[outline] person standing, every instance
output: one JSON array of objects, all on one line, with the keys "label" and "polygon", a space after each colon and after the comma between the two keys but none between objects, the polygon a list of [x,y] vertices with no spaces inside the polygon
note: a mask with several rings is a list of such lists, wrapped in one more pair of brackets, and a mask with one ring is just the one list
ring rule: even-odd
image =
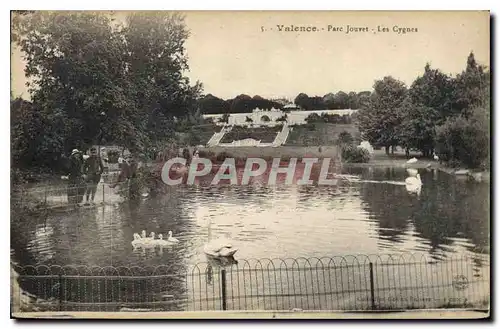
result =
[{"label": "person standing", "polygon": [[77,149],[73,149],[69,159],[68,185],[67,193],[68,197],[68,202],[75,205],[80,203],[83,196],[81,192],[81,188],[83,184],[82,168],[83,164],[83,160],[81,152]]},{"label": "person standing", "polygon": [[90,156],[85,162],[83,167],[83,171],[85,175],[86,179],[87,186],[85,194],[86,200],[86,204],[89,205],[89,196],[90,198],[90,202],[94,204],[94,199],[97,188],[98,183],[100,182],[101,176],[104,170],[104,167],[101,159],[97,153],[97,149],[93,146],[90,151]]}]

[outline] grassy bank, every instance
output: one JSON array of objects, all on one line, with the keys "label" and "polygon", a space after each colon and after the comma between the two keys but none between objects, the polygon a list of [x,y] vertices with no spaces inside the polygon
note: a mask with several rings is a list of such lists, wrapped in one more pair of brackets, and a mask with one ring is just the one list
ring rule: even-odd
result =
[{"label": "grassy bank", "polygon": [[213,147],[208,147],[200,149],[201,151],[210,152],[215,155],[223,153],[229,154],[233,157],[244,158],[254,157],[263,158],[276,158],[278,157],[282,158],[298,157],[296,158],[308,157],[323,158],[327,157],[332,158],[339,158],[339,149],[335,146],[290,146],[268,147],[227,147],[215,146]]},{"label": "grassy bank", "polygon": [[355,139],[359,137],[359,129],[353,124],[343,124],[321,123],[316,123],[311,125],[295,126],[292,131],[291,131],[285,144],[287,146],[308,146],[331,145],[335,145],[338,139],[340,133],[345,131],[350,133]]},{"label": "grassy bank", "polygon": [[418,161],[415,163],[407,164],[408,159],[403,151],[398,151],[393,154],[387,155],[384,150],[374,150],[372,157],[368,163],[344,163],[345,166],[356,167],[375,167],[398,168],[413,168],[417,169],[430,168],[437,168],[441,167],[438,161],[432,160],[434,159],[424,158],[418,153],[410,153],[410,157],[415,157]]}]

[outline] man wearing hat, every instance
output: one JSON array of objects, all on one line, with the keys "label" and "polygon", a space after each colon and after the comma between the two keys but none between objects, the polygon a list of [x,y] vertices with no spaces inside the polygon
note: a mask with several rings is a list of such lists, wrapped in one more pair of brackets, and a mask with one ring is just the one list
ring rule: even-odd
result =
[{"label": "man wearing hat", "polygon": [[90,157],[86,159],[83,168],[84,174],[86,175],[87,187],[85,194],[86,196],[86,204],[90,203],[89,202],[89,196],[91,201],[93,204],[98,183],[100,182],[101,176],[104,170],[103,162],[97,152],[97,148],[92,147],[90,151]]},{"label": "man wearing hat", "polygon": [[71,204],[77,204],[81,202],[83,198],[82,188],[83,182],[82,168],[83,164],[83,158],[81,152],[77,149],[73,149],[70,156],[69,160],[68,187],[68,192],[67,190],[68,198],[68,202]]}]

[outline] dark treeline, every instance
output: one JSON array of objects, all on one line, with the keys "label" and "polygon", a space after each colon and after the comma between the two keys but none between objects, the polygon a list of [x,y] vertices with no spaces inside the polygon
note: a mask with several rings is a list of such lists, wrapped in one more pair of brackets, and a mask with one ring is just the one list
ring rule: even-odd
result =
[{"label": "dark treeline", "polygon": [[281,103],[263,98],[257,95],[253,97],[243,94],[239,95],[232,99],[224,100],[211,94],[209,94],[198,99],[198,106],[203,114],[239,113],[251,113],[255,108],[266,109],[270,109],[272,108],[281,109],[284,107]]},{"label": "dark treeline", "polygon": [[368,104],[371,93],[370,91],[365,91],[357,93],[355,92],[346,93],[340,90],[337,94],[331,93],[322,96],[324,97],[318,96],[310,97],[304,93],[300,93],[295,99],[294,103],[298,106],[307,111],[312,110],[342,109],[358,109],[364,107]]},{"label": "dark treeline", "polygon": [[[211,94],[209,94],[199,99],[198,103],[200,110],[204,114],[239,113],[251,113],[255,108],[266,109],[272,109],[270,108],[283,109],[284,104],[288,103],[285,99],[275,100],[268,100],[257,95],[252,97],[244,94],[242,94],[232,99],[224,100]],[[300,93],[294,100],[294,104],[306,111],[334,109],[358,109],[367,105],[371,94],[370,90],[357,93],[353,92],[347,93],[341,91],[335,94],[331,93],[327,94],[323,97],[319,96],[310,97],[304,93]]]}]

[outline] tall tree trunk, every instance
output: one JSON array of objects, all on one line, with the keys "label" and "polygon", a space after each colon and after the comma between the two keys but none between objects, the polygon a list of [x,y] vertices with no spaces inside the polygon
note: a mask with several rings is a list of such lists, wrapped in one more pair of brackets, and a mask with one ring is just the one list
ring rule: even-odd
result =
[{"label": "tall tree trunk", "polygon": [[385,151],[386,155],[389,155],[389,147],[391,146],[385,146]]}]

